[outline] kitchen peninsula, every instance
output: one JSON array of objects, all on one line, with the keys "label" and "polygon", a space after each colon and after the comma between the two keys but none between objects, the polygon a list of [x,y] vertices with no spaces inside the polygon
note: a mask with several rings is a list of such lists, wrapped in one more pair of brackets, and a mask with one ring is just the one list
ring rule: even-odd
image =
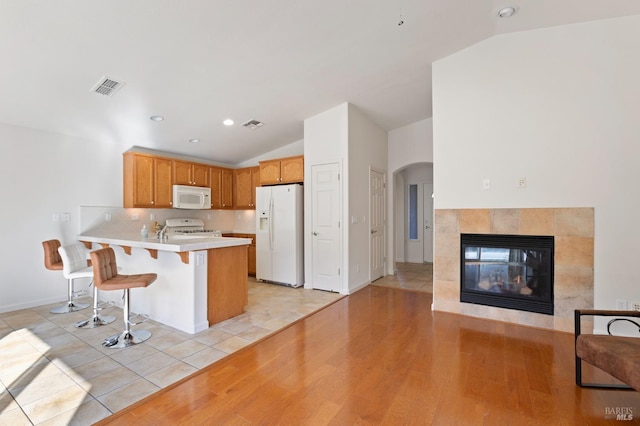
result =
[{"label": "kitchen peninsula", "polygon": [[[149,316],[153,320],[191,334],[204,330],[214,324],[242,313],[248,301],[247,266],[247,251],[252,239],[221,237],[193,238],[186,236],[171,236],[162,242],[156,238],[146,239],[134,234],[109,235],[88,231],[77,237],[91,249],[110,246],[114,249],[121,274],[131,274],[153,272],[159,275],[153,286],[131,290],[131,311]],[[99,300],[109,300],[121,306],[121,293],[113,291],[102,291]]]}]

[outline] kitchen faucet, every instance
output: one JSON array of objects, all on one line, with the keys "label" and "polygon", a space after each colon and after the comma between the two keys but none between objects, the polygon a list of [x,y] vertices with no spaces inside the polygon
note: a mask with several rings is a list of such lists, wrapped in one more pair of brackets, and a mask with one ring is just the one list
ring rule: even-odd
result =
[{"label": "kitchen faucet", "polygon": [[168,237],[166,235],[166,231],[168,227],[168,225],[165,225],[161,230],[157,232],[157,236],[159,241],[163,241],[166,237],[168,240]]}]

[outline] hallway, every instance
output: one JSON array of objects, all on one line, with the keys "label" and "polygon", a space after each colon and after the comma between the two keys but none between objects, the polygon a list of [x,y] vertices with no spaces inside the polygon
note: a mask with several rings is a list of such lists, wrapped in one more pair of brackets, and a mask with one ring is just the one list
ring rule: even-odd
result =
[{"label": "hallway", "polygon": [[373,282],[373,285],[428,293],[432,293],[433,289],[433,263],[408,263],[396,262],[396,275],[387,275]]}]

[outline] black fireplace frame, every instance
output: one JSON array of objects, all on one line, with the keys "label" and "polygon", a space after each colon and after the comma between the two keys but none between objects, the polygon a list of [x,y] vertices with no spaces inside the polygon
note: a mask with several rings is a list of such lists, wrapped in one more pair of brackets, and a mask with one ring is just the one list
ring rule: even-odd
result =
[{"label": "black fireplace frame", "polygon": [[[554,315],[554,293],[553,289],[554,271],[554,250],[555,242],[553,236],[522,235],[492,234],[460,234],[460,301],[462,302],[531,312],[550,315]],[[480,247],[492,248],[531,249],[548,250],[550,261],[546,271],[549,281],[549,289],[548,296],[543,298],[537,298],[525,295],[504,294],[465,288],[465,247]]]}]

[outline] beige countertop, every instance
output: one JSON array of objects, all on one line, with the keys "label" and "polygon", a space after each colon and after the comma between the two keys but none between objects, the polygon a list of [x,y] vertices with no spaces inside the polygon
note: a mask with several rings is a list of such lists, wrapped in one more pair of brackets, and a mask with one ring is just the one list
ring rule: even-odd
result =
[{"label": "beige countertop", "polygon": [[78,236],[79,241],[131,247],[164,251],[173,252],[181,252],[205,250],[251,244],[251,239],[247,238],[219,237],[208,237],[172,236],[160,242],[157,238],[141,238],[139,234],[126,233],[120,234],[104,234],[87,232]]}]

